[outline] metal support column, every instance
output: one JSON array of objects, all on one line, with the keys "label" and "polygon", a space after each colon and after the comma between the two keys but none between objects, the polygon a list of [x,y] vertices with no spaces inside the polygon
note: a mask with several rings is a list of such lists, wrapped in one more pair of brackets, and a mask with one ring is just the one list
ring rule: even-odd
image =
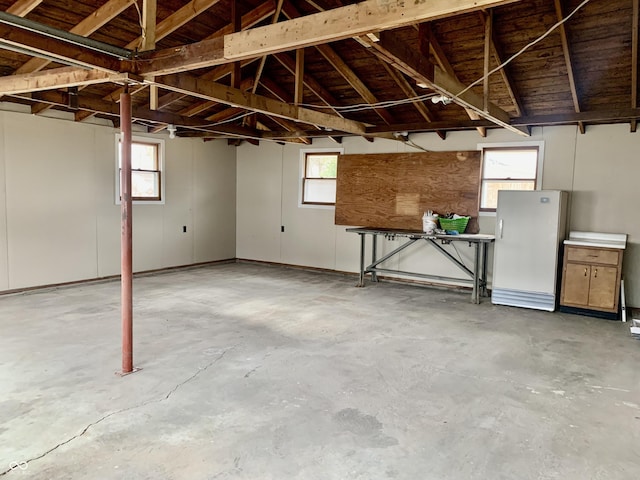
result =
[{"label": "metal support column", "polygon": [[131,95],[126,91],[120,95],[121,145],[121,187],[120,191],[121,197],[121,307],[122,333],[122,375],[133,373],[132,319],[133,315],[132,298],[132,205],[131,182],[131,143],[132,139],[131,128]]}]

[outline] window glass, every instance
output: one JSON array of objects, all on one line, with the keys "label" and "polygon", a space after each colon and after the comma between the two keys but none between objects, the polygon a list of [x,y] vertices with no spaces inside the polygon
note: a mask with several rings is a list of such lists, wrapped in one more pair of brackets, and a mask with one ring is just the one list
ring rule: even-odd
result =
[{"label": "window glass", "polygon": [[495,211],[497,204],[498,190],[533,190],[537,188],[536,181],[538,169],[538,160],[539,151],[537,147],[529,148],[484,148],[483,153],[483,161],[480,208],[484,211]]},{"label": "window glass", "polygon": [[[131,188],[132,200],[137,201],[145,201],[158,202],[162,203],[162,166],[161,157],[162,141],[147,140],[142,138],[137,139],[133,138],[131,146],[131,180],[132,184]],[[117,193],[116,202],[120,201],[121,184],[122,150],[122,143],[118,136],[118,164],[116,184],[117,188]]]},{"label": "window glass", "polygon": [[305,153],[304,162],[304,174],[302,180],[302,204],[334,205],[336,196],[336,185],[338,152],[324,152],[322,153]]},{"label": "window glass", "polygon": [[337,154],[314,154],[308,153],[306,161],[306,178],[336,178],[337,174]]}]

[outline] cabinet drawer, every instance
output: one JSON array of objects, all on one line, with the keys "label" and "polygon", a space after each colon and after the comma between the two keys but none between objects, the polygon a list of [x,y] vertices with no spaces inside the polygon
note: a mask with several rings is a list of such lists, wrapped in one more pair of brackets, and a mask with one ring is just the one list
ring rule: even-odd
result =
[{"label": "cabinet drawer", "polygon": [[566,252],[568,261],[591,263],[614,265],[618,265],[619,256],[620,252],[616,250],[595,249],[574,247],[569,247]]}]

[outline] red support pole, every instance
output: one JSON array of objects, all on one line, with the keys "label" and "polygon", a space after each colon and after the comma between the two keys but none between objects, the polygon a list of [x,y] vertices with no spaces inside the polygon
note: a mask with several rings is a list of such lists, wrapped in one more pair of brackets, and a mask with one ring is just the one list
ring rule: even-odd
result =
[{"label": "red support pole", "polygon": [[132,321],[133,317],[132,292],[132,208],[131,181],[131,143],[132,139],[131,128],[132,119],[131,106],[131,95],[127,92],[120,94],[121,145],[121,246],[121,307],[122,329],[122,374],[133,373]]}]

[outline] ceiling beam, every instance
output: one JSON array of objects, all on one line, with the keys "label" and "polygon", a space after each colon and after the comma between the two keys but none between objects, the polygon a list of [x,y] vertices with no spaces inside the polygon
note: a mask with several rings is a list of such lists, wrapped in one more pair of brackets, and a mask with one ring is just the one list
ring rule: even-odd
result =
[{"label": "ceiling beam", "polygon": [[6,12],[17,16],[24,17],[30,12],[38,6],[44,0],[16,0],[6,11]]},{"label": "ceiling beam", "polygon": [[[569,44],[567,32],[564,23],[561,23],[559,29],[563,52],[570,88],[574,109],[576,113],[580,113],[581,109],[578,95],[576,85],[571,52]],[[561,22],[564,18],[563,8],[561,0],[554,0],[555,9],[558,22]],[[585,134],[585,128],[584,123],[580,122],[578,123],[581,134]]]},{"label": "ceiling beam", "polygon": [[375,43],[375,48],[382,52],[386,58],[390,59],[393,66],[417,81],[426,85],[440,94],[452,98],[454,102],[465,108],[473,110],[476,114],[516,133],[527,136],[529,133],[511,125],[509,114],[491,102],[486,112],[484,109],[484,102],[483,97],[470,90],[464,91],[467,87],[437,66],[434,66],[434,79],[429,78],[429,74],[426,70],[425,60],[418,53],[397,41],[389,32],[381,32],[380,41]]},{"label": "ceiling beam", "polygon": [[0,95],[4,94],[9,95],[20,93],[38,91],[51,89],[111,82],[121,83],[135,83],[140,80],[126,73],[110,73],[98,70],[88,70],[80,68],[68,67],[61,67],[31,74],[19,75],[13,75],[0,77]]},{"label": "ceiling beam", "polygon": [[428,3],[424,0],[409,1],[401,0],[367,0],[362,2],[274,24],[225,35],[224,40],[215,38],[180,47],[157,51],[142,57],[138,73],[145,75],[163,75],[182,72],[285,51],[303,47],[317,45],[354,36],[365,34],[372,31],[390,29],[423,21],[515,2],[520,0],[432,0]]},{"label": "ceiling beam", "polygon": [[224,57],[228,60],[247,58],[321,44],[364,34],[378,30],[387,30],[426,21],[510,3],[517,0],[426,0],[407,1],[403,0],[366,0],[362,2],[298,18],[272,25],[261,27],[227,36],[224,47]]},{"label": "ceiling beam", "polygon": [[[133,107],[132,117],[136,120],[161,124],[172,124],[211,133],[216,133],[241,137],[260,138],[260,133],[252,129],[229,125],[212,126],[210,121],[204,119],[190,118],[174,114],[156,111],[139,107]],[[118,118],[120,114],[118,105],[101,99],[79,94],[78,99],[78,109],[89,110],[95,113]],[[69,102],[69,94],[59,91],[40,92],[16,94],[15,97],[53,104],[59,106],[67,106]]]},{"label": "ceiling beam", "polygon": [[162,76],[154,79],[161,87],[206,99],[249,110],[301,122],[320,126],[359,135],[365,132],[365,125],[359,122],[292,105],[265,97],[253,94],[188,75]]},{"label": "ceiling beam", "polygon": [[[6,45],[9,50],[13,47],[19,49],[24,53],[36,56],[40,55],[50,60],[54,58],[57,62],[78,67],[94,68],[110,72],[118,72],[126,69],[122,61],[108,54],[89,48],[72,44],[66,41],[24,29],[0,23],[0,43]],[[19,75],[30,72],[16,73]]]}]

